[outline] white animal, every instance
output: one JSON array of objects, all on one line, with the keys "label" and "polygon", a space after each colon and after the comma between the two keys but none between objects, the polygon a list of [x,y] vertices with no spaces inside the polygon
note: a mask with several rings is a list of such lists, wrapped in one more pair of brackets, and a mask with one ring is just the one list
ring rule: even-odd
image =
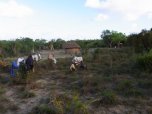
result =
[{"label": "white animal", "polygon": [[56,62],[58,61],[54,58],[52,59],[54,64],[58,63]]},{"label": "white animal", "polygon": [[73,63],[78,64],[82,61],[83,61],[83,58],[81,57],[77,57],[75,56],[72,60]]},{"label": "white animal", "polygon": [[76,68],[74,64],[71,64],[70,69],[71,71],[76,70]]},{"label": "white animal", "polygon": [[41,54],[39,53],[36,53],[32,54],[33,61],[34,60],[38,61],[42,59],[41,56]]}]

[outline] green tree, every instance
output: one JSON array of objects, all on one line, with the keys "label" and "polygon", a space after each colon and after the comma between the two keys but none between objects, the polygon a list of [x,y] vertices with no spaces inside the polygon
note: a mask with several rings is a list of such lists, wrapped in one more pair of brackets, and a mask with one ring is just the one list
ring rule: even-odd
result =
[{"label": "green tree", "polygon": [[34,49],[37,50],[41,50],[43,46],[44,47],[46,44],[46,40],[44,39],[36,39],[34,43]]},{"label": "green tree", "polygon": [[120,32],[107,30],[104,30],[101,35],[101,39],[102,37],[104,44],[105,42],[105,45],[111,48],[113,46],[118,46],[119,47],[121,43],[125,43],[126,39],[126,38],[125,34],[124,34]]},{"label": "green tree", "polygon": [[111,37],[112,33],[110,30],[104,30],[101,35],[101,37],[103,40],[106,46],[111,47],[112,47],[112,41]]},{"label": "green tree", "polygon": [[56,39],[58,40],[53,39],[47,43],[49,44],[47,45],[51,45],[49,46],[54,45],[52,46],[56,49],[61,49],[63,44],[66,42],[62,39],[60,38]]},{"label": "green tree", "polygon": [[127,42],[128,46],[130,46],[134,48],[135,52],[140,52],[138,53],[143,52],[148,52],[152,47],[152,29],[148,30],[143,29],[140,33],[136,34],[132,34],[127,37]]}]

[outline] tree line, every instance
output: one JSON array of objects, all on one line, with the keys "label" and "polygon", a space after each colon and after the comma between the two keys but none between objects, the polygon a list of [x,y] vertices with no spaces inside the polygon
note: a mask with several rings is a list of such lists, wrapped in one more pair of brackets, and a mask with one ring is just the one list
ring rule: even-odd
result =
[{"label": "tree line", "polygon": [[139,33],[130,34],[127,38],[127,42],[128,46],[130,46],[134,48],[135,52],[140,53],[149,52],[152,48],[152,28],[149,30],[144,29]]},{"label": "tree line", "polygon": [[[111,30],[105,30],[101,32],[101,39],[87,40],[73,40],[78,44],[79,44],[82,49],[96,48],[107,47],[112,48],[116,47],[118,48],[126,46],[133,48],[135,51],[136,52],[149,52],[152,47],[152,29],[148,30],[145,29],[140,32],[141,33],[136,33],[128,35],[128,36],[123,33]],[[54,50],[55,49],[62,49],[62,46],[66,41],[60,38],[56,39],[57,40],[53,39],[49,41],[48,41],[44,39],[38,39],[34,40],[31,38],[25,37],[21,37],[23,38],[18,38],[14,40],[0,40],[0,56],[15,56],[28,54],[32,52],[33,51],[39,51],[45,49],[51,49],[53,45]]]}]

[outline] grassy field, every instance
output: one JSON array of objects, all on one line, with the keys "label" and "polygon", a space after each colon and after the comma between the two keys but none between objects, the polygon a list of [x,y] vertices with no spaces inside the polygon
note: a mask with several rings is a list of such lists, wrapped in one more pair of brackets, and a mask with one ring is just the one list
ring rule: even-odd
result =
[{"label": "grassy field", "polygon": [[[78,69],[74,72],[69,71],[69,67],[71,62],[71,58],[63,58],[57,59],[57,64],[55,65],[47,60],[40,61],[36,66],[35,73],[29,73],[24,81],[19,77],[15,79],[8,78],[7,81],[5,76],[1,76],[0,83],[1,81],[0,90],[0,113],[5,114],[23,114],[86,114],[152,114],[152,76],[151,72],[142,70],[137,66],[136,61],[137,56],[130,48],[112,49],[104,48],[102,49],[96,49],[93,51],[88,51],[83,54],[84,62],[88,68],[87,70],[82,70]],[[20,83],[21,79],[24,83]]]}]

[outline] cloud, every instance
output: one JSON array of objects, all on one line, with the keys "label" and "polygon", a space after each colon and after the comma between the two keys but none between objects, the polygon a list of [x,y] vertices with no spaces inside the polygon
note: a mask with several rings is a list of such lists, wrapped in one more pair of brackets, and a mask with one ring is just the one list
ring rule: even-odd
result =
[{"label": "cloud", "polygon": [[18,17],[16,18],[20,17],[18,18],[28,16],[33,14],[33,10],[27,6],[17,3],[17,1],[15,0],[5,0],[5,1],[4,3],[4,0],[2,1],[0,1],[0,16],[7,17]]},{"label": "cloud", "polygon": [[86,0],[85,6],[87,7],[96,8],[100,8],[100,1],[98,0]]},{"label": "cloud", "polygon": [[110,12],[118,13],[122,15],[124,15],[125,18],[130,21],[134,21],[138,19],[143,16],[149,12],[152,12],[152,6],[151,8],[152,0],[143,0],[145,1],[141,0],[86,0],[86,2],[85,6],[92,8],[102,9],[106,10]]},{"label": "cloud", "polygon": [[100,13],[100,15],[99,13],[95,19],[97,21],[103,21],[108,19],[109,18],[108,15]]},{"label": "cloud", "polygon": [[152,19],[152,12],[150,13],[148,13],[148,18],[151,19]]},{"label": "cloud", "polygon": [[137,23],[133,23],[131,26],[132,29],[136,29],[138,27]]}]

